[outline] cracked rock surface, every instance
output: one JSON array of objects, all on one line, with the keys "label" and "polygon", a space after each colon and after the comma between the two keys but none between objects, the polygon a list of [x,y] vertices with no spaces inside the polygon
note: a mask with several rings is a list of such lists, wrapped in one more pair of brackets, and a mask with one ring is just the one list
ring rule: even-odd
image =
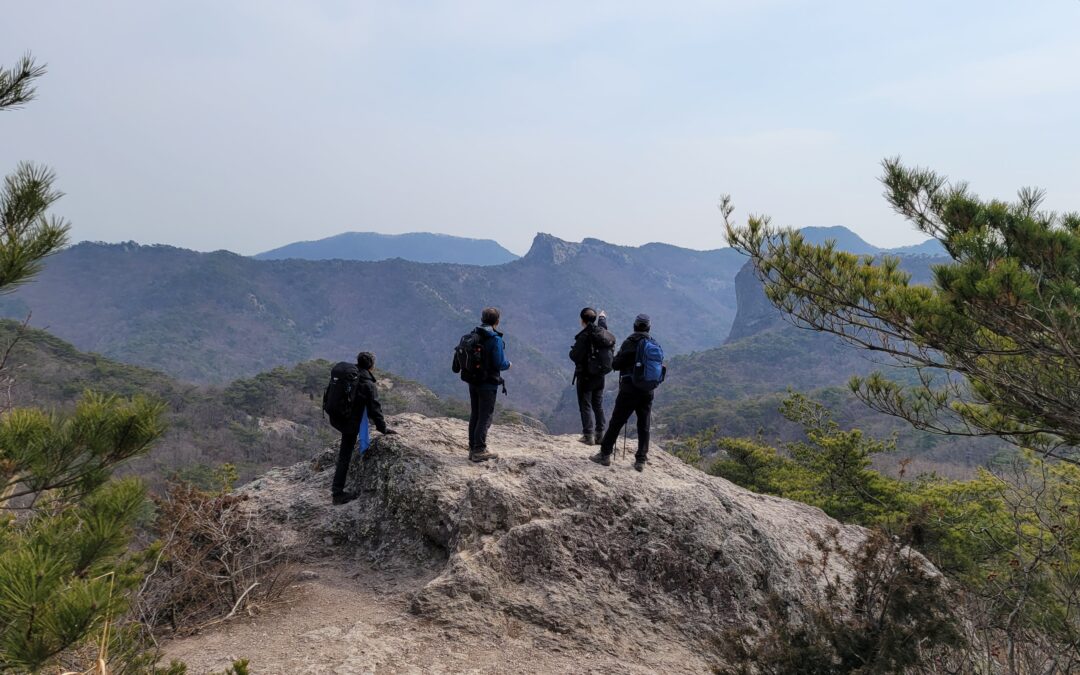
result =
[{"label": "cracked rock surface", "polygon": [[[508,620],[534,630],[541,640],[615,655],[631,647],[693,655],[701,669],[716,664],[715,641],[729,627],[758,625],[766,599],[773,593],[797,610],[819,592],[819,580],[799,561],[815,554],[812,537],[837,527],[841,544],[854,548],[865,535],[860,528],[842,525],[814,507],[750,492],[691,467],[654,447],[644,473],[632,471],[632,454],[604,468],[587,460],[597,448],[580,445],[574,436],[551,436],[523,426],[495,426],[488,445],[500,458],[476,465],[467,460],[467,428],[463,421],[408,414],[391,419],[400,435],[376,438],[366,455],[353,461],[347,489],[360,492],[359,499],[344,506],[330,507],[329,490],[335,452],[329,451],[312,461],[272,471],[241,489],[266,527],[274,527],[302,560],[333,558],[386,569],[407,567],[422,579],[404,597],[410,613],[435,625],[495,640],[505,632]],[[829,575],[850,573],[837,559]]]}]

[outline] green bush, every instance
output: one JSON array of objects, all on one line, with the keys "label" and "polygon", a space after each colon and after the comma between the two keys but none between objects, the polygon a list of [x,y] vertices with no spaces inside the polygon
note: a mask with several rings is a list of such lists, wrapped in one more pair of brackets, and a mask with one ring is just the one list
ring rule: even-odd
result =
[{"label": "green bush", "polygon": [[[701,434],[682,446],[698,450],[688,458],[704,465],[705,470],[754,491],[781,496],[817,506],[839,520],[869,527],[901,545],[911,546],[927,556],[962,593],[956,609],[963,612],[969,639],[980,641],[995,662],[1004,661],[1020,673],[1026,667],[1040,673],[1047,663],[1080,663],[1080,518],[1080,467],[1025,454],[994,470],[983,469],[970,481],[950,481],[933,476],[889,477],[869,468],[872,456],[893,450],[893,443],[839,428],[823,407],[795,394],[782,406],[785,416],[802,424],[807,440],[791,443],[779,450],[754,439],[717,438],[712,434]],[[714,458],[705,462],[701,449],[717,451]],[[796,640],[796,635],[778,635],[777,639]]]}]

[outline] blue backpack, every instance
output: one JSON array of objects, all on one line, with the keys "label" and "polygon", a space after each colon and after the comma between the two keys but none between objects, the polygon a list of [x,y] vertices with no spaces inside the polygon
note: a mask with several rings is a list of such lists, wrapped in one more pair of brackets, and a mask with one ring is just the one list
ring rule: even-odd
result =
[{"label": "blue backpack", "polygon": [[663,364],[664,354],[660,344],[648,336],[638,342],[635,364],[631,373],[631,380],[635,387],[643,391],[652,391],[664,381],[666,374],[666,369]]}]

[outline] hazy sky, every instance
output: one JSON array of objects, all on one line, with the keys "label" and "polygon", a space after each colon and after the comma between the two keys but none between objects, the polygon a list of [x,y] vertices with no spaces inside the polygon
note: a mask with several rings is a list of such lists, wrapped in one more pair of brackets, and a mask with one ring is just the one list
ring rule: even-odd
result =
[{"label": "hazy sky", "polygon": [[427,230],[494,239],[522,254],[538,230],[576,241],[589,236],[627,245],[659,240],[700,249],[723,246],[716,201],[721,192],[733,193],[739,214],[765,212],[784,225],[847,225],[874,244],[897,245],[921,240],[880,198],[879,161],[893,154],[968,181],[980,195],[1011,198],[1020,185],[1045,186],[1053,209],[1080,210],[1080,0],[1050,0],[583,2],[482,0],[469,2],[65,1],[8,2],[0,15],[0,64],[9,65],[27,49],[50,66],[34,104],[0,116],[0,171],[26,158],[52,165],[67,195],[55,211],[73,221],[75,240],[160,242],[202,250],[225,248],[246,254],[349,230],[392,232]]}]

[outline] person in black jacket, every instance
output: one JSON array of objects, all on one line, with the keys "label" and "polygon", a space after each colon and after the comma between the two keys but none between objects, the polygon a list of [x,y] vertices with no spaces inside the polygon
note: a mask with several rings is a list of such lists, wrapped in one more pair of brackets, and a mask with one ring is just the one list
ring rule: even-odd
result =
[{"label": "person in black jacket", "polygon": [[[605,352],[610,367],[611,350],[615,347],[616,339],[607,329],[606,315],[602,311],[598,314],[593,308],[588,307],[581,310],[580,317],[582,329],[576,336],[568,357],[575,363],[574,380],[582,425],[582,436],[579,441],[587,445],[598,445],[604,433],[605,427],[605,418],[603,400],[606,373],[599,366],[604,359],[600,358],[600,353]],[[593,363],[590,368],[590,355],[594,354]]]},{"label": "person in black jacket", "polygon": [[634,468],[639,472],[643,471],[647,458],[650,434],[651,414],[654,392],[642,390],[635,386],[632,379],[632,372],[636,362],[638,343],[642,340],[648,338],[651,325],[650,318],[644,314],[639,314],[634,321],[634,332],[623,342],[613,360],[613,368],[620,371],[620,385],[609,427],[602,440],[600,452],[590,457],[591,461],[609,467],[616,442],[623,427],[628,421],[631,414],[636,415],[638,437]]},{"label": "person in black jacket", "polygon": [[347,475],[357,441],[363,414],[366,410],[370,424],[383,434],[392,435],[398,433],[387,427],[378,397],[376,379],[372,371],[375,364],[374,353],[362,352],[357,355],[357,364],[359,371],[352,414],[346,424],[341,427],[342,435],[339,453],[331,489],[333,504],[338,505],[347,503],[355,499],[358,495],[344,490]]}]

